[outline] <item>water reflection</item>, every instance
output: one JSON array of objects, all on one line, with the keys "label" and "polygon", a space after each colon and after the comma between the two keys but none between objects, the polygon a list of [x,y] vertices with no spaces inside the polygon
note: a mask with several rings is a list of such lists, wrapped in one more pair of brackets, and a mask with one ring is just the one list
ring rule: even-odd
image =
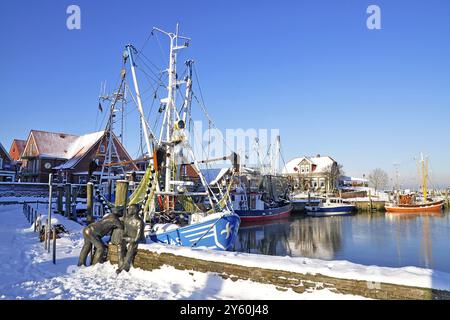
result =
[{"label": "water reflection", "polygon": [[341,226],[343,217],[315,218],[298,217],[298,218],[285,219],[275,222],[259,224],[245,224],[241,226],[238,239],[235,248],[236,251],[251,253],[260,253],[268,255],[285,256],[305,256],[313,258],[330,259],[334,258],[334,252],[341,248]]},{"label": "water reflection", "polygon": [[282,256],[297,256],[330,260],[346,260],[369,265],[394,266],[416,266],[436,269],[450,272],[450,256],[447,249],[450,244],[450,224],[448,211],[447,213],[390,214],[392,213],[360,214],[350,216],[314,218],[301,215],[274,222],[259,224],[243,224],[240,229],[238,240],[235,246],[235,251]]}]

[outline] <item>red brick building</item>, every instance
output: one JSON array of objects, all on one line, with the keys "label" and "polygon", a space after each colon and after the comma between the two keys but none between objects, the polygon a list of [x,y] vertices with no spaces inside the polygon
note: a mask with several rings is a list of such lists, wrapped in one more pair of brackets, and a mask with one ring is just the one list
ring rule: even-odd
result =
[{"label": "red brick building", "polygon": [[[21,172],[21,179],[25,182],[48,182],[48,177],[49,173],[53,173],[58,182],[77,183],[86,183],[90,163],[97,158],[100,167],[105,158],[107,147],[107,136],[104,131],[96,132],[80,136],[62,133],[57,133],[35,130],[31,130],[27,140],[26,145],[21,157],[23,161]],[[131,162],[131,157],[114,134],[113,140],[121,161],[128,161],[131,163],[126,166],[125,170],[137,170],[136,166]],[[120,161],[116,158],[113,158],[112,162]],[[94,172],[94,176],[99,174],[99,172]]]}]

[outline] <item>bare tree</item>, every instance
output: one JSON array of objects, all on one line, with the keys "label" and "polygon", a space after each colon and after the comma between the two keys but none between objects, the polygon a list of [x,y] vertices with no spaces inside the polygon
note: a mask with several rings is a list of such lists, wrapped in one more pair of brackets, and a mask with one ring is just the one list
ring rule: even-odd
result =
[{"label": "bare tree", "polygon": [[385,188],[387,185],[389,180],[388,175],[385,171],[379,168],[376,168],[370,173],[368,177],[369,181],[376,191],[380,188]]},{"label": "bare tree", "polygon": [[337,163],[333,163],[335,164],[329,165],[324,169],[324,175],[326,178],[328,186],[328,190],[334,189],[340,176],[344,174],[343,166]]}]

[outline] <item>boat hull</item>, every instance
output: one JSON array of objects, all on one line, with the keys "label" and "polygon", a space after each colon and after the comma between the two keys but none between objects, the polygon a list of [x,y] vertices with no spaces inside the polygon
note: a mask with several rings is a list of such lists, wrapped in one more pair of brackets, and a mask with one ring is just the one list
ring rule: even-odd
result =
[{"label": "boat hull", "polygon": [[225,251],[232,249],[237,238],[238,230],[241,222],[239,216],[236,214],[226,214],[216,219],[212,219],[189,225],[165,232],[156,234],[151,234],[146,237],[146,243],[163,243],[173,245]]},{"label": "boat hull", "polygon": [[276,208],[272,208],[263,210],[235,210],[235,213],[238,214],[242,221],[243,222],[265,221],[286,218],[290,216],[292,209],[292,203],[284,206]]},{"label": "boat hull", "polygon": [[392,213],[410,213],[431,212],[437,212],[441,211],[444,204],[443,200],[438,202],[428,203],[430,204],[414,205],[392,206],[386,206],[385,208],[387,212]]},{"label": "boat hull", "polygon": [[351,214],[355,210],[355,206],[353,205],[349,205],[347,206],[325,207],[319,207],[321,206],[313,207],[308,206],[306,207],[307,211],[307,215],[312,216],[327,216],[344,215]]},{"label": "boat hull", "polygon": [[306,208],[305,207],[309,204],[315,205],[319,205],[320,204],[320,200],[313,199],[309,201],[307,200],[303,200],[291,200],[291,205],[292,203],[293,207],[292,211],[295,212],[305,212],[306,210]]}]

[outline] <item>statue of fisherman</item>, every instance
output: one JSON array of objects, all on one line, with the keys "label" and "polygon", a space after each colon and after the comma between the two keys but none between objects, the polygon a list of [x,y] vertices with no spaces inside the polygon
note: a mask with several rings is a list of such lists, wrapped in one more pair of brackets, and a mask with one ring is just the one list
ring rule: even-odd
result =
[{"label": "statue of fisherman", "polygon": [[93,245],[95,247],[96,251],[91,264],[102,263],[104,258],[104,255],[106,251],[106,246],[102,239],[105,235],[109,234],[114,228],[120,229],[124,229],[123,223],[119,219],[123,214],[124,207],[116,207],[111,210],[111,214],[106,215],[100,220],[91,224],[84,228],[83,232],[84,240],[84,244],[82,249],[80,253],[78,265],[79,266],[83,265],[86,266],[87,257],[91,251]]},{"label": "statue of fisherman", "polygon": [[124,228],[123,237],[119,245],[119,266],[116,272],[118,274],[124,270],[128,272],[130,269],[135,255],[136,255],[139,242],[140,243],[145,243],[144,230],[145,223],[142,218],[139,214],[139,205],[135,204],[134,205],[130,205],[124,218]]}]

